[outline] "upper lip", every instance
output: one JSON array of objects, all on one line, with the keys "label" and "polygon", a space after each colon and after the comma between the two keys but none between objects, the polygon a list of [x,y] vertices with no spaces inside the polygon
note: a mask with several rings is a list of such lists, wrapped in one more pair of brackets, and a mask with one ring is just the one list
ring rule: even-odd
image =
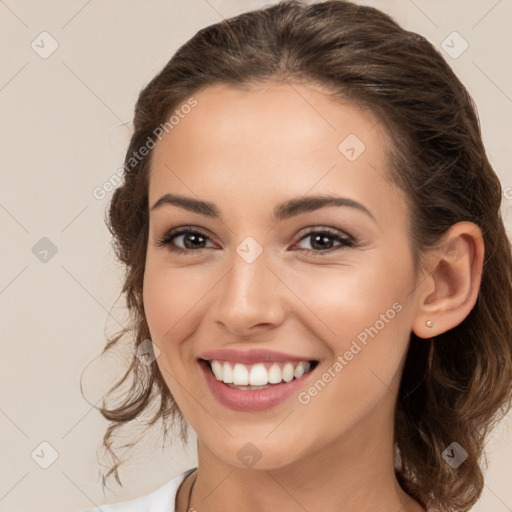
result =
[{"label": "upper lip", "polygon": [[200,359],[209,360],[227,361],[235,363],[248,364],[252,364],[260,362],[289,362],[311,361],[315,360],[314,358],[298,356],[270,350],[262,349],[255,349],[243,351],[232,349],[219,349],[206,352],[199,356]]}]

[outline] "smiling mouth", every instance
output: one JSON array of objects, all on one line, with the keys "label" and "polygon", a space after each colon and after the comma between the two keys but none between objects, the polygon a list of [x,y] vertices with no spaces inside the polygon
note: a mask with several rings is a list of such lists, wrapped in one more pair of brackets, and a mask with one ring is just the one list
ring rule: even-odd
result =
[{"label": "smiling mouth", "polygon": [[200,363],[206,365],[211,373],[218,381],[222,382],[231,388],[243,390],[260,390],[290,382],[298,379],[308,374],[315,369],[319,362],[318,360],[286,362],[288,361],[265,362],[250,364],[244,364],[227,361],[199,359]]}]

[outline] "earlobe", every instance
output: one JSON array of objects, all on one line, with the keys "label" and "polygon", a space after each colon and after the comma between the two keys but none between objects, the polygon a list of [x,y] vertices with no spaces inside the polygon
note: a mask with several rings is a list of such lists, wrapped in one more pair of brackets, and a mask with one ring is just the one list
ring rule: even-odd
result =
[{"label": "earlobe", "polygon": [[440,247],[429,255],[431,272],[423,279],[418,299],[418,307],[412,328],[413,332],[420,338],[430,338],[447,331],[459,324],[464,320],[476,303],[480,287],[484,256],[484,246],[483,237],[480,229],[476,224],[465,221],[453,225],[444,236]]}]

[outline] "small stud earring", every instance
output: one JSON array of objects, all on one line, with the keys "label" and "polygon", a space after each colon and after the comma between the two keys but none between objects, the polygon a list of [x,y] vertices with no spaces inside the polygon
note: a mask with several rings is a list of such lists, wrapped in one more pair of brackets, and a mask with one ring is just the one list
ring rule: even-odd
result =
[{"label": "small stud earring", "polygon": [[427,320],[425,323],[426,326],[430,328],[434,327],[433,326],[433,322],[431,320]]}]

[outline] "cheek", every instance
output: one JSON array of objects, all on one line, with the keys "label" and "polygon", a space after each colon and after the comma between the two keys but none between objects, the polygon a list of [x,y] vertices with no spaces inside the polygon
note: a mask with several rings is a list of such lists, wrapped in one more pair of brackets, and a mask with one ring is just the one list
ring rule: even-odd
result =
[{"label": "cheek", "polygon": [[[406,258],[398,263],[393,254],[357,267],[333,269],[295,277],[298,285],[298,290],[310,309],[322,320],[323,327],[316,328],[315,332],[329,348],[332,359],[326,361],[320,380],[328,383],[324,386],[321,382],[308,390],[301,398],[303,403],[320,412],[328,409],[332,411],[333,429],[339,429],[363,416],[383,401],[393,400],[394,390],[399,383],[400,369],[409,342],[412,308],[408,305],[414,269]],[[312,322],[309,329],[314,329]]]},{"label": "cheek", "polygon": [[144,309],[152,341],[160,350],[160,355],[156,361],[168,388],[183,414],[188,418],[193,418],[195,413],[193,405],[190,401],[190,396],[181,384],[187,380],[187,374],[182,363],[181,341],[187,339],[193,329],[193,324],[198,321],[197,315],[200,297],[204,295],[210,287],[203,272],[192,271],[188,268],[167,268],[155,259],[148,257],[144,276],[143,293]]},{"label": "cheek", "polygon": [[[322,417],[325,411],[329,411],[329,425],[323,425],[326,437],[343,431],[381,408],[392,408],[400,380],[401,366],[406,353],[410,334],[410,310],[407,306],[404,293],[396,279],[376,290],[373,279],[366,280],[345,280],[350,286],[326,293],[312,292],[308,295],[308,304],[315,304],[316,300],[321,301],[323,308],[318,310],[322,319],[334,333],[324,334],[321,340],[330,353],[315,381],[297,398],[311,418]],[[325,327],[314,331],[318,337],[326,331]],[[320,428],[312,419],[312,428]],[[326,299],[327,294],[331,300]]]},{"label": "cheek", "polygon": [[212,276],[205,270],[199,271],[199,267],[167,268],[149,257],[147,261],[144,277],[143,294],[144,308],[150,331],[153,337],[153,341],[158,344],[162,343],[166,339],[171,339],[183,330],[189,317],[197,307],[201,298],[205,296],[211,286]]},{"label": "cheek", "polygon": [[383,257],[378,261],[371,261],[365,264],[339,267],[310,267],[307,272],[298,272],[288,273],[286,281],[293,284],[293,291],[305,307],[301,307],[302,314],[300,320],[305,324],[330,346],[333,355],[345,351],[352,340],[359,338],[362,342],[377,330],[379,338],[394,338],[407,329],[407,322],[403,313],[406,298],[410,288],[411,273],[407,266],[402,266],[400,272],[396,271],[396,267],[388,265]]}]

